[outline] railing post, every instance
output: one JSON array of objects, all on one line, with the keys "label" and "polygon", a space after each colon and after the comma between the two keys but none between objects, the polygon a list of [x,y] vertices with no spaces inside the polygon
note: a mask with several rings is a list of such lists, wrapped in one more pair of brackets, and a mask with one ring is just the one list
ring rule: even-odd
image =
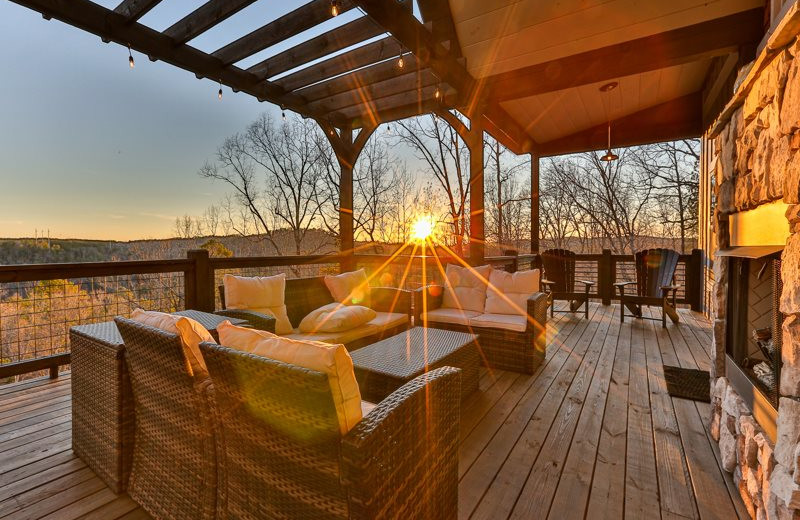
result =
[{"label": "railing post", "polygon": [[194,262],[193,276],[185,276],[185,299],[187,309],[193,309],[208,312],[213,312],[215,307],[214,286],[214,274],[211,265],[208,251],[204,249],[189,250],[186,257]]},{"label": "railing post", "polygon": [[602,305],[610,305],[613,294],[613,263],[611,250],[607,249],[603,249],[601,258],[598,262],[598,270],[597,274],[598,278],[598,284],[599,294],[602,300]]},{"label": "railing post", "polygon": [[703,308],[703,250],[695,248],[692,251],[690,259],[687,263],[686,268],[686,289],[687,299],[693,311],[702,312]]},{"label": "railing post", "polygon": [[516,273],[519,269],[519,261],[518,257],[519,253],[516,249],[510,249],[502,251],[503,256],[509,256],[514,257],[509,264],[506,265],[506,271],[512,273]]}]

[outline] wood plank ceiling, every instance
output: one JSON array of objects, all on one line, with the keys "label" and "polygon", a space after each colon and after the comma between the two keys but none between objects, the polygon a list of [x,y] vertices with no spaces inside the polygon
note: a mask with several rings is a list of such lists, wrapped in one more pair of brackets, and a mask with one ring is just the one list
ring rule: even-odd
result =
[{"label": "wood plank ceiling", "polygon": [[[468,115],[482,118],[483,126],[515,153],[575,151],[576,146],[596,147],[596,135],[608,119],[632,122],[627,132],[635,141],[642,116],[659,117],[663,135],[694,133],[701,113],[697,92],[702,87],[711,58],[728,54],[761,37],[759,0],[673,0],[669,2],[642,2],[638,0],[567,0],[543,3],[537,0],[416,0],[423,22],[414,17],[411,0],[312,0],[215,50],[206,53],[191,44],[194,40],[258,0],[208,0],[161,32],[140,21],[161,0],[124,0],[112,10],[89,0],[11,0],[41,13],[47,19],[54,18],[147,55],[152,60],[161,60],[269,102],[341,129],[357,128],[453,107]],[[261,60],[256,55],[331,20],[333,4],[341,14],[358,8],[364,14]],[[596,86],[612,79],[622,86],[609,98],[600,97]],[[404,66],[399,68],[397,57],[404,53]]]}]

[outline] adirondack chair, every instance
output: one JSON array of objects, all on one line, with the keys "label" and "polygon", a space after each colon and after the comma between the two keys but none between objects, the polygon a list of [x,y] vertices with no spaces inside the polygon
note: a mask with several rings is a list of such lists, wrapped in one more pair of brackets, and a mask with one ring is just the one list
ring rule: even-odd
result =
[{"label": "adirondack chair", "polygon": [[[565,249],[550,249],[543,252],[541,256],[544,272],[544,279],[540,281],[546,289],[551,316],[555,313],[554,306],[555,300],[569,300],[569,311],[575,313],[582,305],[584,309],[584,315],[588,320],[588,310],[589,292],[594,285],[593,281],[575,280],[575,253]],[[575,292],[575,282],[583,284],[583,292]]]},{"label": "adirondack chair", "polygon": [[[673,284],[679,256],[675,250],[658,248],[640,251],[635,254],[636,281],[628,281],[618,282],[613,284],[619,291],[621,306],[620,319],[623,323],[626,316],[639,318],[643,318],[641,305],[661,305],[662,309],[661,321],[662,327],[666,327],[666,319],[667,315],[675,323],[679,323],[679,316],[676,310],[676,293],[680,286]],[[636,284],[636,295],[626,294],[625,287]],[[625,314],[626,307],[633,314]],[[658,318],[647,318],[656,320]]]}]

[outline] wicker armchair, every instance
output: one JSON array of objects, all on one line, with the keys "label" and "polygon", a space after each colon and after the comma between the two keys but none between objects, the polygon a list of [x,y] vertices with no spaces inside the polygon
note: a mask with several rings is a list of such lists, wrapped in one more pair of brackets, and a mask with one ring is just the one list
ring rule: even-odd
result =
[{"label": "wicker armchair", "polygon": [[206,374],[191,375],[179,336],[119,317],[115,321],[125,344],[125,353],[133,394],[135,414],[135,436],[132,467],[128,488],[129,495],[156,519],[213,520],[216,514],[217,477],[215,439],[211,417],[213,402],[211,381]]},{"label": "wicker armchair", "polygon": [[443,301],[444,287],[436,285],[416,289],[414,297],[415,303],[415,324],[435,328],[475,334],[479,335],[479,347],[483,363],[491,368],[532,374],[544,359],[546,348],[546,336],[548,297],[545,293],[538,292],[531,295],[527,301],[527,319],[526,328],[523,332],[491,327],[482,327],[441,322],[428,322],[422,319],[423,302],[428,311],[440,308]]},{"label": "wicker armchair", "polygon": [[457,511],[460,375],[458,369],[446,367],[432,371],[406,384],[384,400],[345,436],[341,436],[327,378],[324,374],[204,342],[200,347],[214,383],[219,437],[219,519],[248,518],[456,518]]}]

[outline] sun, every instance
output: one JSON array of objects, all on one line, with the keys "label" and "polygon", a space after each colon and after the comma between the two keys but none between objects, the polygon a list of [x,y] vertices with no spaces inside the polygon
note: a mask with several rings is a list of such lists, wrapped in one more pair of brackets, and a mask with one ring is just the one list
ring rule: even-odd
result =
[{"label": "sun", "polygon": [[417,242],[424,242],[432,236],[435,226],[435,220],[429,215],[423,215],[418,217],[412,225],[411,234],[411,239]]}]

